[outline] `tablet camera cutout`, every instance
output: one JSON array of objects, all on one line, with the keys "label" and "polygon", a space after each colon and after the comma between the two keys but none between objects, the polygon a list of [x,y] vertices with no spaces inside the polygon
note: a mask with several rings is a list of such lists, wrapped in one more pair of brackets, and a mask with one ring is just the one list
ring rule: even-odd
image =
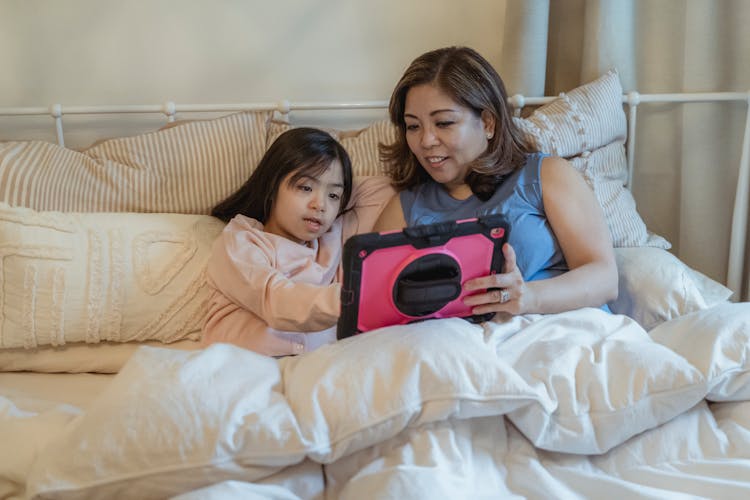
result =
[{"label": "tablet camera cutout", "polygon": [[393,286],[393,301],[398,310],[405,315],[418,318],[432,314],[440,310],[461,294],[461,266],[452,256],[441,253],[433,253],[419,257],[405,267],[398,275]]}]

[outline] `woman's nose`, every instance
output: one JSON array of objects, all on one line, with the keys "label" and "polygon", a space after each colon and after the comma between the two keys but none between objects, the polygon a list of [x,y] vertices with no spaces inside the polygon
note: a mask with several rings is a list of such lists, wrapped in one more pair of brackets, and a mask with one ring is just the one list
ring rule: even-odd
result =
[{"label": "woman's nose", "polygon": [[426,148],[434,145],[438,142],[435,134],[432,129],[424,127],[421,137],[421,145]]}]

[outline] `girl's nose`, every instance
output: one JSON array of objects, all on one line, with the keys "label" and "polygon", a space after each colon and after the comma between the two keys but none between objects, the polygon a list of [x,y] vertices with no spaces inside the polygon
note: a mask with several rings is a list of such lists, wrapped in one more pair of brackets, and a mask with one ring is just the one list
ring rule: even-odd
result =
[{"label": "girl's nose", "polygon": [[310,205],[314,210],[323,211],[325,210],[325,193],[321,191],[321,192],[316,193],[312,196],[311,200]]}]

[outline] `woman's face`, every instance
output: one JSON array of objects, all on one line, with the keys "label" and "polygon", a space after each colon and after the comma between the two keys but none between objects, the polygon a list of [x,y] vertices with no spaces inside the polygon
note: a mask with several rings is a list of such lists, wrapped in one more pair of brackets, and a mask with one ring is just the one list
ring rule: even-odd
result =
[{"label": "woman's face", "polygon": [[459,104],[437,87],[430,83],[411,87],[406,94],[404,116],[406,128],[406,139],[410,149],[426,172],[437,182],[442,183],[452,196],[459,199],[466,198],[472,193],[465,181],[469,164],[482,154],[488,146],[488,134],[494,134],[494,120],[490,114],[485,112],[480,117],[470,109]]}]

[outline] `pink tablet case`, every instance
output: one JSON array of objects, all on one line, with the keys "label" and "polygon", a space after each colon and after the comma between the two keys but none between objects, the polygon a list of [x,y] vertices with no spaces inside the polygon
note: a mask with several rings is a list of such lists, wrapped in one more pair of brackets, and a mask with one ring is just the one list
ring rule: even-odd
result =
[{"label": "pink tablet case", "polygon": [[401,231],[355,235],[345,243],[343,255],[344,280],[341,295],[342,311],[338,324],[337,335],[339,339],[385,326],[401,324],[433,318],[460,317],[475,321],[482,321],[491,318],[492,314],[475,316],[463,302],[465,295],[461,287],[465,281],[501,271],[504,261],[501,248],[508,235],[508,227],[501,215],[492,215],[474,219],[444,222],[407,228]]}]

